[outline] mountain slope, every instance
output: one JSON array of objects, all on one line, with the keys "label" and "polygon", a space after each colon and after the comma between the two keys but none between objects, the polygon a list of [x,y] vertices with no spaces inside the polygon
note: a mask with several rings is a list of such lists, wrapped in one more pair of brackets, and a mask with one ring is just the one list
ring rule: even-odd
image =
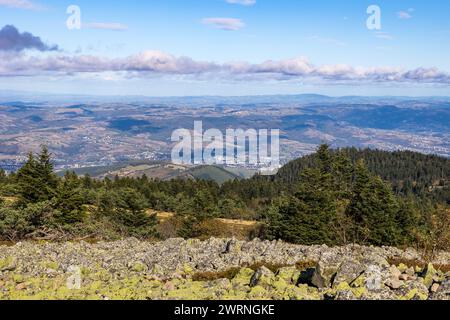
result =
[{"label": "mountain slope", "polygon": [[[354,163],[361,159],[365,162],[369,170],[383,179],[391,183],[395,192],[404,195],[413,194],[431,197],[436,200],[450,202],[450,196],[449,184],[450,180],[450,159],[432,155],[426,155],[414,152],[406,151],[389,152],[378,150],[347,148],[332,152],[341,152],[349,157]],[[305,169],[314,166],[316,162],[316,155],[315,154],[292,161],[279,170],[278,174],[274,178],[275,181],[285,184],[294,184],[299,178],[299,173]]]}]

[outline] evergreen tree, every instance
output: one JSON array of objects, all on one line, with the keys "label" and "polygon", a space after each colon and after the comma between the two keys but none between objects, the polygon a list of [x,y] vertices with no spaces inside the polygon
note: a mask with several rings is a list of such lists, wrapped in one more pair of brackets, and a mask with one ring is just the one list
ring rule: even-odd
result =
[{"label": "evergreen tree", "polygon": [[83,208],[83,205],[85,202],[82,191],[81,184],[76,174],[72,172],[66,172],[65,176],[59,185],[57,189],[56,195],[54,200],[56,208],[61,212],[61,216],[59,218],[62,223],[67,224],[81,222],[85,216]]},{"label": "evergreen tree", "polygon": [[55,194],[58,182],[58,179],[53,171],[53,165],[51,161],[51,156],[45,146],[43,146],[41,151],[37,158],[31,153],[29,153],[27,162],[25,164],[18,172],[17,177],[22,199],[27,203],[33,203],[50,200]]},{"label": "evergreen tree", "polygon": [[2,169],[0,167],[0,184],[2,184],[6,182],[7,181],[7,177],[6,172]]},{"label": "evergreen tree", "polygon": [[146,212],[148,208],[148,204],[145,198],[138,192],[132,189],[127,188],[119,191],[116,201],[115,208],[113,215],[114,220],[124,227],[124,232],[129,235],[146,238],[158,235],[157,234],[155,228],[157,220],[155,215],[151,215]]},{"label": "evergreen tree", "polygon": [[270,210],[268,225],[268,233],[271,238],[280,238],[295,243],[310,245],[314,244],[333,243],[335,236],[330,228],[336,214],[336,206],[333,185],[332,173],[333,161],[329,153],[327,146],[322,146],[319,151],[319,168],[315,169],[306,169],[302,174],[295,195],[274,203]]},{"label": "evergreen tree", "polygon": [[365,165],[364,161],[358,161],[355,172],[356,178],[351,201],[346,213],[352,218],[355,228],[353,233],[355,242],[362,243],[369,243],[379,245],[392,245],[398,243],[399,239],[398,228],[396,220],[399,208],[398,204],[393,194],[388,185],[381,180],[381,178],[372,176]]},{"label": "evergreen tree", "polygon": [[24,202],[37,202],[45,199],[39,180],[38,170],[37,168],[38,164],[34,157],[33,153],[30,152],[28,155],[28,159],[26,163],[19,170],[17,174],[17,179],[21,197]]}]

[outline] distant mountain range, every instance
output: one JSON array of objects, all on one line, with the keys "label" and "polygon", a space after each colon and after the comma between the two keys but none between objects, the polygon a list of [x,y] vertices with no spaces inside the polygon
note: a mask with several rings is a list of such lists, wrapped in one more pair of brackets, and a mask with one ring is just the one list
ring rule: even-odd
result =
[{"label": "distant mountain range", "polygon": [[227,129],[280,129],[280,160],[282,164],[315,151],[318,145],[326,143],[335,148],[349,147],[368,148],[390,151],[405,150],[450,157],[450,97],[331,97],[313,94],[295,95],[232,97],[175,97],[157,98],[135,97],[98,97],[29,95],[25,98],[22,93],[4,93],[0,94],[0,167],[11,166],[11,162],[21,162],[29,151],[38,150],[40,145],[46,144],[55,157],[57,168],[62,169],[109,166],[119,163],[134,161],[169,161],[172,148],[171,134],[180,128],[192,130],[195,121],[202,121],[204,130],[215,128],[223,132]]},{"label": "distant mountain range", "polygon": [[[73,170],[79,175],[83,175],[88,174],[92,177],[100,179],[107,178],[113,179],[115,176],[124,177],[141,177],[145,176],[150,179],[168,180],[175,179],[197,179],[216,182],[222,184],[227,181],[252,177],[258,171],[241,168],[227,168],[219,166],[189,166],[175,165],[168,162],[134,162],[129,163],[120,163],[110,166],[99,167],[81,168]],[[64,171],[59,171],[60,175],[64,175]]]},{"label": "distant mountain range", "polygon": [[280,102],[313,103],[384,103],[405,101],[418,102],[446,102],[450,103],[450,96],[349,96],[330,96],[318,94],[268,95],[232,96],[173,96],[161,97],[138,95],[140,96],[126,95],[112,95],[104,96],[98,95],[60,94],[19,91],[10,91],[0,90],[0,100],[6,102],[6,101],[61,102],[65,102],[69,101],[79,103],[102,102],[117,102],[128,103],[132,102],[151,103],[173,103],[182,101],[189,103],[205,102],[214,103],[219,103],[223,102],[244,104],[245,103],[275,103]]}]

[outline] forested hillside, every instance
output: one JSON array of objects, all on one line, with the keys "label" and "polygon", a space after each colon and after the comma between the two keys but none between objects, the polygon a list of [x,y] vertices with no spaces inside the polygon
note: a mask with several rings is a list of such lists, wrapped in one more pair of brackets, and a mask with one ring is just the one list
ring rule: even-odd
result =
[{"label": "forested hillside", "polygon": [[[69,172],[59,178],[53,171],[51,156],[45,147],[39,155],[30,154],[27,163],[15,174],[0,173],[0,239],[7,240],[36,239],[59,240],[79,238],[114,239],[132,236],[144,239],[164,238],[169,236],[196,237],[207,237],[218,227],[214,218],[242,219],[259,221],[260,228],[251,235],[266,239],[282,239],[293,243],[333,245],[351,243],[382,245],[409,245],[426,247],[432,250],[449,247],[449,159],[406,152],[387,153],[389,152],[351,149],[331,150],[324,144],[315,154],[289,163],[274,177],[257,176],[251,179],[227,182],[222,185],[206,180],[177,179],[169,181],[151,180],[145,176],[138,178],[119,178],[99,180]],[[164,223],[164,229],[159,225],[155,215],[149,214],[148,209],[176,213]]]},{"label": "forested hillside", "polygon": [[[415,195],[430,198],[436,201],[450,201],[450,191],[449,187],[450,171],[450,159],[432,155],[428,155],[407,151],[389,152],[378,150],[347,148],[331,152],[347,156],[354,164],[362,159],[371,173],[378,175],[384,180],[390,182],[395,193],[401,195]],[[317,154],[313,154],[293,161],[289,163],[281,169],[274,180],[283,184],[295,184],[299,177],[299,173],[305,169],[317,165]]]}]

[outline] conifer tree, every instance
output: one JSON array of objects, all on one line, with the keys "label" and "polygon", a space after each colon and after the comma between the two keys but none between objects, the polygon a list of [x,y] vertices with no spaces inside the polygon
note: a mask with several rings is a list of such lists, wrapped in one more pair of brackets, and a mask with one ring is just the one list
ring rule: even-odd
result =
[{"label": "conifer tree", "polygon": [[44,197],[39,180],[37,165],[34,155],[30,152],[28,155],[28,159],[26,163],[18,170],[17,176],[18,184],[20,192],[21,200],[25,202],[38,202]]},{"label": "conifer tree", "polygon": [[27,203],[35,203],[50,200],[55,194],[56,188],[58,183],[58,179],[53,171],[53,165],[51,161],[51,156],[48,150],[44,145],[40,153],[36,158],[31,151],[28,156],[28,159],[24,166],[18,171],[17,177],[22,199]]},{"label": "conifer tree", "polygon": [[55,207],[61,212],[61,216],[59,218],[62,223],[68,224],[72,223],[81,222],[84,217],[83,206],[84,202],[84,198],[82,193],[81,184],[76,174],[72,172],[66,172],[65,176],[59,185],[56,192],[55,201]]},{"label": "conifer tree", "polygon": [[356,178],[353,190],[353,195],[347,213],[354,221],[354,241],[360,243],[369,243],[379,245],[388,245],[398,243],[399,237],[396,219],[399,208],[398,204],[389,186],[378,177],[372,177],[364,163],[361,159],[357,164],[355,172]]}]

